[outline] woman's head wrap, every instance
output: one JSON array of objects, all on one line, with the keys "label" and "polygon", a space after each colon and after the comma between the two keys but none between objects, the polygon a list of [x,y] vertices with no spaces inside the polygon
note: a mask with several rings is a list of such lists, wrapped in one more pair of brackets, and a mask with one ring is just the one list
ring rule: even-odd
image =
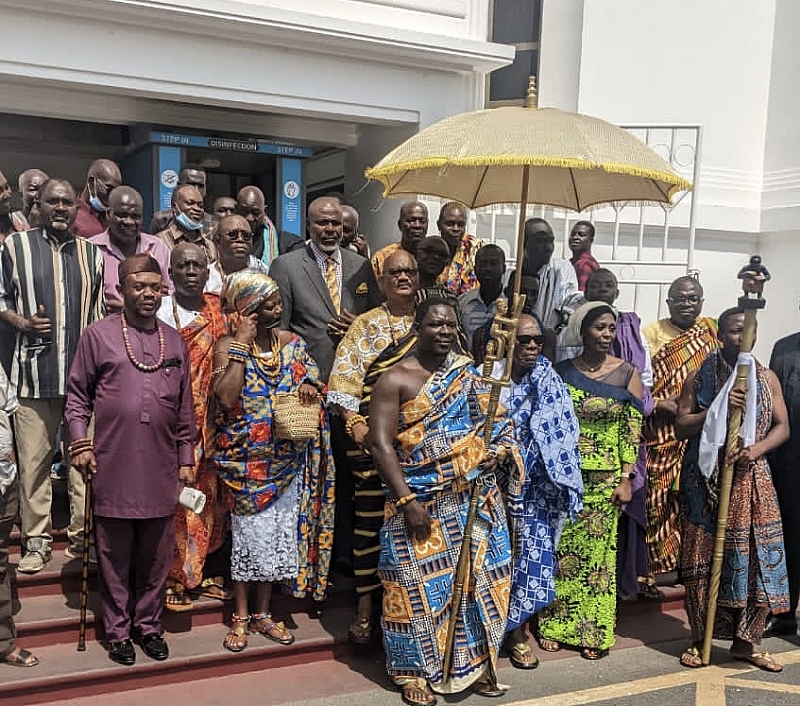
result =
[{"label": "woman's head wrap", "polygon": [[566,347],[577,347],[583,345],[582,329],[589,325],[600,316],[606,313],[611,313],[616,321],[617,317],[617,310],[605,302],[599,301],[591,301],[580,305],[571,315],[561,344]]},{"label": "woman's head wrap", "polygon": [[225,278],[220,295],[221,300],[226,303],[228,312],[235,311],[245,316],[249,315],[255,312],[267,298],[279,290],[277,282],[267,275],[260,272],[246,271],[240,271],[229,275]]}]

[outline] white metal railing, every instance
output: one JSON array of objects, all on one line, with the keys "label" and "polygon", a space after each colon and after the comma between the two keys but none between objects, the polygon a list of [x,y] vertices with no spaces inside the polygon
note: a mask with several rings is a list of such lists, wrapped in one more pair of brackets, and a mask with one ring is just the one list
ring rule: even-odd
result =
[{"label": "white metal railing", "polygon": [[[672,124],[622,125],[656,151],[680,174],[694,185],[693,191],[679,193],[672,205],[624,203],[590,209],[581,213],[541,206],[530,206],[526,217],[541,216],[550,222],[557,237],[556,254],[568,258],[570,254],[567,243],[572,225],[578,220],[590,220],[596,227],[594,254],[601,264],[615,272],[620,282],[620,306],[636,311],[646,320],[663,317],[667,286],[677,277],[686,274],[700,275],[695,266],[695,223],[699,170],[702,147],[702,127],[698,125]],[[503,245],[512,264],[516,258],[516,229],[518,206],[500,205],[478,210],[473,215],[474,232],[485,240]]]}]

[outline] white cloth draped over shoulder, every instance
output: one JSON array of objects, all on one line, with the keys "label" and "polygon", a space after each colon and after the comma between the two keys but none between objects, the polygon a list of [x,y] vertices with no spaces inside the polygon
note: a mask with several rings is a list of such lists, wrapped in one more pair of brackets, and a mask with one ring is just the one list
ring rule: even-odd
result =
[{"label": "white cloth draped over shoulder", "polygon": [[728,407],[730,394],[736,379],[739,366],[748,365],[746,399],[743,417],[739,435],[746,449],[755,442],[757,414],[756,363],[751,353],[740,353],[737,362],[730,376],[712,403],[708,410],[701,434],[698,460],[700,469],[706,478],[710,478],[714,470],[719,451],[726,442],[728,427]]}]

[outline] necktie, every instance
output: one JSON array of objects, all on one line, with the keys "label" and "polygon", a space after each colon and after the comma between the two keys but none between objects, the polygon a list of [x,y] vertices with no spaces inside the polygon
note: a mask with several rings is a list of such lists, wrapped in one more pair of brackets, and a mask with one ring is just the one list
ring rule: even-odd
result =
[{"label": "necktie", "polygon": [[326,258],[325,280],[335,310],[337,314],[340,313],[340,293],[337,274],[336,263],[332,258]]}]

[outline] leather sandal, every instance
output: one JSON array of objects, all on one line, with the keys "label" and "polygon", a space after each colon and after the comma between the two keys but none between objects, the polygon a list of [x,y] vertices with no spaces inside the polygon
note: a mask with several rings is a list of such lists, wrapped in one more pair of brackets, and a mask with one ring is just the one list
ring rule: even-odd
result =
[{"label": "leather sandal", "polygon": [[283,622],[273,622],[270,612],[262,614],[252,614],[250,620],[250,632],[258,633],[282,645],[292,645],[295,641],[295,636],[290,633]]},{"label": "leather sandal", "polygon": [[682,666],[689,668],[698,668],[703,666],[699,649],[694,645],[692,645],[681,654],[679,661]]},{"label": "leather sandal", "polygon": [[371,644],[373,633],[373,620],[368,616],[363,618],[357,618],[350,626],[348,632],[348,637],[349,641],[356,645],[365,646]]},{"label": "leather sandal", "polygon": [[8,653],[2,657],[2,663],[12,666],[27,668],[35,666],[39,664],[39,659],[29,651],[21,647],[17,646]]},{"label": "leather sandal", "polygon": [[731,657],[735,660],[747,662],[760,669],[772,673],[778,673],[783,670],[783,666],[776,662],[769,652],[755,652],[748,655],[738,655],[731,652]]},{"label": "leather sandal", "polygon": [[165,609],[175,612],[182,612],[191,611],[194,607],[194,603],[186,592],[184,586],[177,582],[173,582],[166,588]]},{"label": "leather sandal", "polygon": [[401,696],[403,702],[409,706],[435,706],[437,701],[426,680],[422,678],[411,678],[399,685],[402,693]]},{"label": "leather sandal", "polygon": [[248,639],[248,631],[247,627],[250,622],[250,616],[239,616],[233,613],[232,618],[232,624],[231,628],[226,635],[223,641],[223,646],[230,651],[237,653],[243,651],[247,645]]},{"label": "leather sandal", "polygon": [[519,642],[510,647],[509,652],[509,659],[512,665],[516,668],[526,670],[534,669],[539,666],[539,660],[533,653],[532,649],[527,642]]}]

